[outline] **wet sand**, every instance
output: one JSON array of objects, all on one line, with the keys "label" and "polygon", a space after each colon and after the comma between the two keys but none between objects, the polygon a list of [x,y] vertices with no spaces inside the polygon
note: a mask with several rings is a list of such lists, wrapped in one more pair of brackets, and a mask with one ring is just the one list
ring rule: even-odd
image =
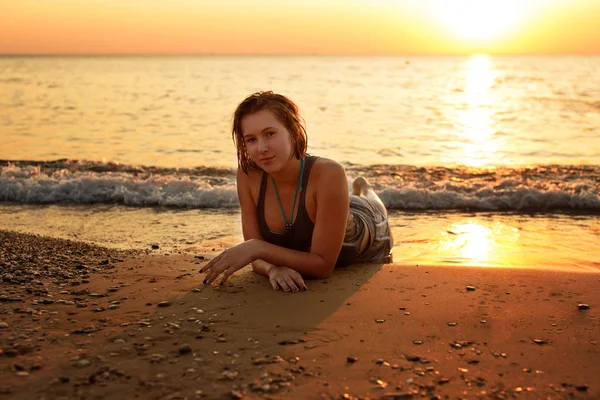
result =
[{"label": "wet sand", "polygon": [[182,399],[258,398],[287,399],[523,398],[527,399],[600,398],[600,274],[583,272],[403,265],[359,265],[337,270],[329,280],[308,282],[307,292],[287,293],[272,290],[267,280],[245,269],[235,274],[224,287],[203,286],[199,268],[220,249],[191,255],[115,251],[80,243],[0,231],[0,399],[99,399],[103,398]]}]

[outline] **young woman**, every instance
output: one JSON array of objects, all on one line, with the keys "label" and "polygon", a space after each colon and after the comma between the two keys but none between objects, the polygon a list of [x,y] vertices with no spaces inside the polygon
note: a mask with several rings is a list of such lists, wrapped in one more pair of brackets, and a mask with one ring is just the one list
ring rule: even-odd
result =
[{"label": "young woman", "polygon": [[349,194],[348,183],[343,167],[333,160],[307,155],[307,135],[296,105],[284,96],[269,91],[255,93],[246,98],[237,108],[234,114],[232,134],[238,157],[237,190],[241,208],[244,242],[223,252],[207,264],[200,272],[206,272],[205,285],[214,282],[222,273],[221,285],[233,273],[251,263],[254,271],[269,278],[274,289],[294,292],[307,289],[304,278],[328,278],[336,266],[369,262],[391,262],[390,252],[393,244],[385,207],[368,183],[361,177],[353,182],[353,194]]}]

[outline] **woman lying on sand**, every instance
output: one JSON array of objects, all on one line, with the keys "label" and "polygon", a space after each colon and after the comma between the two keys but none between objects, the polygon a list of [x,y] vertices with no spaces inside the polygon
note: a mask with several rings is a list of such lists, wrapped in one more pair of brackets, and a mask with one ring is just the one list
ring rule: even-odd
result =
[{"label": "woman lying on sand", "polygon": [[353,193],[349,195],[348,182],[343,167],[335,161],[306,154],[307,136],[297,107],[290,99],[270,91],[255,93],[246,98],[237,108],[234,115],[232,135],[238,154],[237,190],[241,208],[244,242],[223,252],[204,266],[200,272],[206,272],[205,285],[213,282],[223,273],[221,285],[236,271],[251,263],[255,272],[269,277],[273,288],[288,291],[307,290],[304,278],[328,278],[336,266],[370,262],[391,262],[390,252],[393,244],[385,207],[366,180],[360,177],[353,181]]}]

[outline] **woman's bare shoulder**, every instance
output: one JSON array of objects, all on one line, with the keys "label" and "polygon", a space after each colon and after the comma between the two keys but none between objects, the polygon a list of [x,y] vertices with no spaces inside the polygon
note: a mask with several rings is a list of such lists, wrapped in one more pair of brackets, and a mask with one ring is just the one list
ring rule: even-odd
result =
[{"label": "woman's bare shoulder", "polygon": [[237,180],[238,196],[241,203],[245,197],[245,199],[251,199],[254,204],[258,204],[258,198],[262,175],[262,171],[257,171],[251,170],[246,173],[239,169],[238,168],[237,175]]},{"label": "woman's bare shoulder", "polygon": [[322,157],[318,157],[313,166],[313,170],[317,176],[322,176],[328,178],[336,176],[345,176],[345,171],[343,166],[338,162],[334,160]]},{"label": "woman's bare shoulder", "polygon": [[242,183],[247,184],[251,186],[255,183],[260,181],[262,177],[262,172],[253,170],[251,170],[246,173],[239,168],[238,167],[237,173],[237,177],[238,183]]}]

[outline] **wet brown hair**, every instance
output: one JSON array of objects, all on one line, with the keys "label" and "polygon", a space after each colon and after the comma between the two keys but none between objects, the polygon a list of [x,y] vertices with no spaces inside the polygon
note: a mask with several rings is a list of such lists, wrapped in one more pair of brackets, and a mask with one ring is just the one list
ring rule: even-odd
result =
[{"label": "wet brown hair", "polygon": [[237,148],[238,166],[247,174],[250,170],[259,171],[263,170],[254,162],[249,157],[241,128],[241,122],[244,117],[262,110],[266,109],[272,112],[279,122],[283,124],[290,133],[293,145],[292,158],[303,158],[306,156],[307,142],[307,136],[304,121],[300,115],[297,105],[291,100],[283,95],[277,94],[271,91],[261,91],[250,95],[240,103],[234,113],[232,131],[232,138]]}]

